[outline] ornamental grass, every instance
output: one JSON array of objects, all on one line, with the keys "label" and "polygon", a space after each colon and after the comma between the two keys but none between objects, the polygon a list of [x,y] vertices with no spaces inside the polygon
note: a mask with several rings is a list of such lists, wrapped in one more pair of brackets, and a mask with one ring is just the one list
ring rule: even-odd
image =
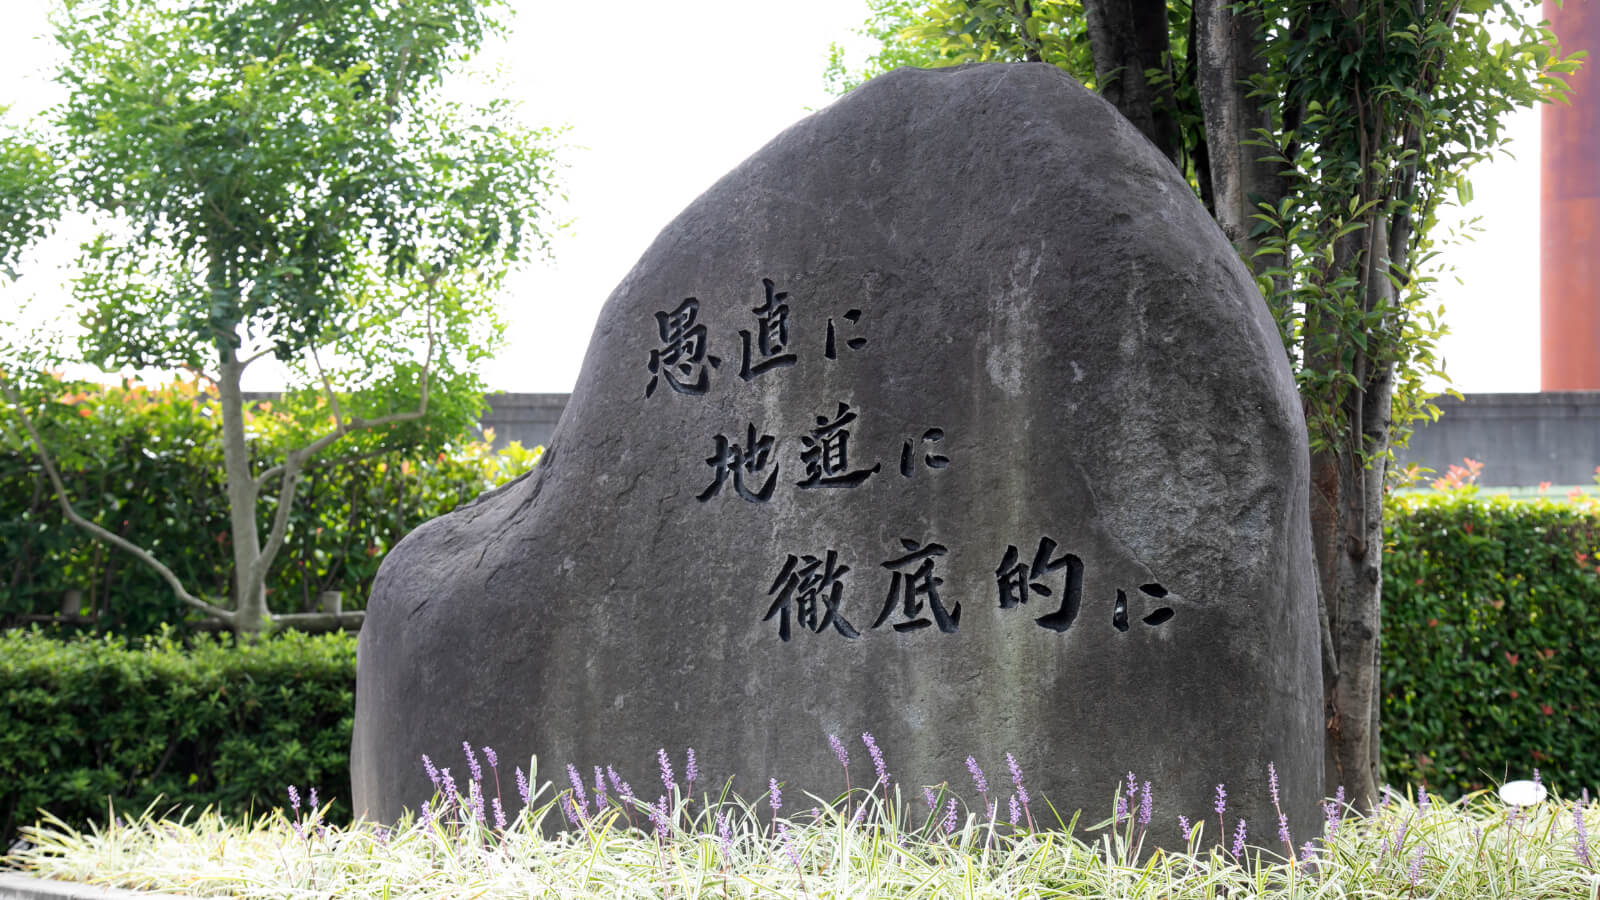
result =
[{"label": "ornamental grass", "polygon": [[[206,897],[289,898],[321,897],[1022,898],[1571,898],[1600,898],[1592,832],[1600,828],[1600,809],[1586,797],[1513,806],[1484,790],[1450,803],[1387,791],[1378,811],[1361,818],[1329,800],[1321,838],[1292,850],[1281,828],[1268,847],[1247,841],[1226,817],[1226,791],[1217,787],[1217,817],[1189,824],[1186,853],[1144,847],[1150,792],[1131,775],[1110,817],[1091,825],[1013,800],[1002,804],[972,760],[967,765],[982,799],[973,811],[945,784],[908,799],[885,779],[830,800],[789,790],[774,780],[756,801],[741,800],[728,789],[696,792],[692,750],[681,785],[664,750],[658,800],[646,801],[612,771],[596,769],[591,788],[571,765],[561,788],[519,768],[505,780],[518,797],[501,798],[498,758],[486,748],[487,776],[468,745],[469,777],[462,792],[448,769],[424,763],[438,790],[423,808],[389,827],[359,821],[347,827],[323,821],[328,807],[289,789],[290,806],[246,821],[230,821],[210,810],[162,816],[154,809],[81,832],[52,817],[25,832],[31,844],[4,859],[9,865],[40,877]],[[1028,798],[1020,770],[1008,756],[1014,798]],[[1207,827],[1226,830],[1226,840],[1207,835]]]}]

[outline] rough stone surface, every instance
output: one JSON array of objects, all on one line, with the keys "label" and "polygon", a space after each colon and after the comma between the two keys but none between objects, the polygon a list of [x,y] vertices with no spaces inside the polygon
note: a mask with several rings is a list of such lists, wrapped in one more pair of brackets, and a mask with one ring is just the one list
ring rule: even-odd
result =
[{"label": "rough stone surface", "polygon": [[421,753],[464,773],[460,742],[495,746],[505,767],[536,754],[543,778],[612,763],[643,797],[657,796],[655,750],[696,748],[703,780],[758,797],[770,778],[829,797],[845,787],[826,735],[849,739],[853,785],[873,782],[861,732],[874,734],[905,797],[947,780],[979,808],[962,761],[973,753],[1002,798],[1010,797],[1003,753],[1016,754],[1041,817],[1044,798],[1098,822],[1128,771],[1154,784],[1154,839],[1172,843],[1178,814],[1210,821],[1214,786],[1221,782],[1261,843],[1276,843],[1265,772],[1275,762],[1296,837],[1311,838],[1321,783],[1320,683],[1303,419],[1275,325],[1234,252],[1170,165],[1111,107],[1047,65],[999,65],[888,74],[790,128],[709,190],[665,229],[605,304],[570,404],[536,472],[410,534],[383,562],[361,634],[353,764],[355,809],[389,820],[428,796]]}]

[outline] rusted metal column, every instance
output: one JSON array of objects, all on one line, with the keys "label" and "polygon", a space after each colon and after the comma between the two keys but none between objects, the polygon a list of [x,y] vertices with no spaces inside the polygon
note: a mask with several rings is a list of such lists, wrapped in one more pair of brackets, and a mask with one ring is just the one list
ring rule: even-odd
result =
[{"label": "rusted metal column", "polygon": [[1566,0],[1561,5],[1545,0],[1544,15],[1551,23],[1564,54],[1585,49],[1590,56],[1578,73],[1567,78],[1571,87],[1570,104],[1548,104],[1542,107],[1541,233],[1541,386],[1543,391],[1600,390],[1600,0]]}]

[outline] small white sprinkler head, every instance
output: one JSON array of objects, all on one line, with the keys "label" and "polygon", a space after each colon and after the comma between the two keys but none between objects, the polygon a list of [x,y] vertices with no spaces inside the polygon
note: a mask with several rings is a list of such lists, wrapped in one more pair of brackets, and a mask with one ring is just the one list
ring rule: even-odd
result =
[{"label": "small white sprinkler head", "polygon": [[1501,800],[1509,806],[1522,807],[1535,805],[1543,801],[1547,796],[1547,790],[1543,785],[1537,782],[1528,780],[1518,780],[1505,783],[1498,790],[1498,794]]}]

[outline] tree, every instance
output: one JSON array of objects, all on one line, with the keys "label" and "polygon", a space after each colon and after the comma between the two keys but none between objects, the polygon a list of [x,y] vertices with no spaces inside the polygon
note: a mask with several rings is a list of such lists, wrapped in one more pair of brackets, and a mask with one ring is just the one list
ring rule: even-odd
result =
[{"label": "tree", "polygon": [[1312,453],[1311,509],[1319,591],[1327,727],[1325,780],[1366,808],[1376,800],[1379,781],[1379,634],[1381,615],[1382,497],[1392,450],[1421,418],[1437,416],[1422,380],[1443,375],[1434,347],[1442,331],[1428,297],[1439,207],[1449,196],[1470,200],[1466,170],[1505,145],[1497,124],[1513,108],[1559,97],[1576,58],[1560,56],[1546,27],[1524,21],[1531,0],[1092,0],[870,0],[873,12],[866,29],[883,47],[856,76],[842,75],[836,54],[829,81],[843,88],[902,62],[942,66],[979,59],[1055,63],[1097,90],[1158,147],[1184,175],[1251,269],[1280,326],[1305,408]]},{"label": "tree", "polygon": [[[28,246],[48,233],[60,213],[62,197],[56,164],[42,140],[23,128],[5,126],[0,132],[0,275],[10,282],[16,278],[15,267]],[[4,120],[8,108],[0,106],[0,123]]]},{"label": "tree", "polygon": [[[298,478],[309,460],[337,445],[352,453],[446,438],[465,430],[481,404],[482,386],[473,369],[500,337],[493,296],[509,269],[533,251],[545,250],[540,199],[550,188],[548,134],[518,125],[504,100],[477,107],[442,99],[441,85],[452,66],[502,27],[494,0],[66,0],[56,27],[67,58],[57,76],[70,96],[53,114],[72,194],[107,225],[104,233],[85,245],[74,293],[82,309],[84,359],[103,367],[182,368],[206,374],[219,394],[234,576],[232,608],[192,594],[156,557],[73,511],[28,414],[11,385],[6,394],[47,467],[69,520],[157,568],[182,602],[244,634],[269,624],[263,580],[285,538]],[[241,380],[248,366],[271,355],[303,381],[284,400],[300,413],[303,438],[278,460],[254,459]],[[327,626],[320,618],[279,616],[278,624]]]}]

